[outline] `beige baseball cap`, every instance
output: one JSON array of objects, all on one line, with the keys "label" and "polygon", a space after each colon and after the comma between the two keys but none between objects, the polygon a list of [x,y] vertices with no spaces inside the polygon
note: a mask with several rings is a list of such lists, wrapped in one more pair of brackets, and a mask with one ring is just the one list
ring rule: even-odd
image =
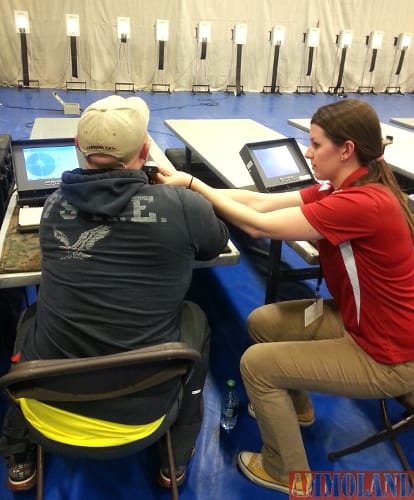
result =
[{"label": "beige baseball cap", "polygon": [[78,125],[77,135],[79,150],[87,157],[93,154],[108,154],[120,161],[126,163],[141,149],[146,139],[149,119],[149,109],[145,101],[138,97],[125,98],[117,95],[113,95],[97,101],[88,106],[84,111]]}]

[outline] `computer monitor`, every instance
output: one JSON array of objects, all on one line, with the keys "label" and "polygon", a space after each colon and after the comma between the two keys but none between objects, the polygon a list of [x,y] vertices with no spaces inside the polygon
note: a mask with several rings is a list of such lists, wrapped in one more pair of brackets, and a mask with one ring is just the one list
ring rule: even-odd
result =
[{"label": "computer monitor", "polygon": [[36,202],[43,200],[56,189],[60,186],[62,173],[68,170],[72,170],[80,166],[80,157],[73,139],[40,139],[34,140],[12,141],[12,160],[15,173],[19,204],[25,203],[30,205],[30,201]]},{"label": "computer monitor", "polygon": [[284,138],[282,139],[272,140],[246,144],[241,150],[240,154],[253,179],[258,190],[263,192],[286,191],[300,189],[316,182],[307,162],[302,152],[294,138]]}]

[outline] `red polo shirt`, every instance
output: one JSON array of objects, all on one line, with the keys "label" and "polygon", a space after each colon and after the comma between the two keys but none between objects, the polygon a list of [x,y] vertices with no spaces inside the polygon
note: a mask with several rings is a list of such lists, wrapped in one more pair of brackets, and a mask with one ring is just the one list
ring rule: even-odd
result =
[{"label": "red polo shirt", "polygon": [[361,347],[377,361],[388,364],[414,360],[414,258],[413,243],[409,229],[397,199],[384,185],[372,184],[349,188],[350,182],[367,171],[362,168],[346,179],[340,188],[334,191],[326,185],[316,185],[300,191],[304,204],[301,209],[308,222],[325,238],[318,242],[321,263],[328,288],[339,307],[347,330]]}]

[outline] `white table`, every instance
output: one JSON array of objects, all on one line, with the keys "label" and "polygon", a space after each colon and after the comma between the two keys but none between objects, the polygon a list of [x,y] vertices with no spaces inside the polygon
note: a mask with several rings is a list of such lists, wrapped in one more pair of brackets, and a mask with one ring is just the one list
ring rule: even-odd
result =
[{"label": "white table", "polygon": [[243,146],[247,143],[278,139],[286,137],[273,130],[251,119],[167,119],[164,124],[183,142],[187,149],[197,154],[208,167],[229,187],[240,188],[255,185],[239,153]]},{"label": "white table", "polygon": [[30,136],[30,139],[48,139],[52,138],[56,139],[69,138],[74,138],[77,133],[77,127],[80,119],[79,117],[73,118],[68,118],[64,117],[60,118],[47,118],[36,118],[33,125]]},{"label": "white table", "polygon": [[[40,271],[24,272],[0,273],[0,288],[9,288],[33,285],[38,285],[40,282],[41,272]],[[214,267],[232,265],[239,263],[240,259],[240,252],[229,238],[226,250],[215,258],[207,261],[194,261],[194,269],[210,267]],[[0,229],[0,257],[2,254],[7,234],[8,229],[16,206],[16,193],[13,193]]]},{"label": "white table", "polygon": [[[187,151],[196,153],[207,167],[213,172],[230,188],[253,188],[254,183],[239,153],[243,146],[247,143],[286,138],[284,136],[269,128],[251,119],[170,119],[165,121],[166,126],[183,142]],[[273,302],[276,298],[279,281],[283,279],[303,279],[316,277],[317,267],[292,270],[290,273],[281,270],[281,241],[275,240],[271,242],[270,253],[270,263],[266,289],[266,303]],[[312,265],[319,265],[319,254],[313,245],[306,241],[286,241],[306,262]],[[304,152],[307,148],[299,144],[300,149]]]},{"label": "white table", "polygon": [[[413,132],[383,123],[381,123],[381,128],[383,137],[389,136],[393,136],[393,143],[386,146],[385,153],[385,159],[392,169],[407,178],[414,179],[414,171],[413,152],[414,136]],[[288,124],[306,132],[309,132],[311,119],[288,119]]]},{"label": "white table", "polygon": [[[34,122],[30,136],[30,139],[41,139],[54,138],[58,139],[65,138],[74,138],[77,133],[77,129],[80,118],[36,118]],[[151,145],[149,155],[149,159],[154,161],[159,164],[171,165],[168,159],[161,150],[152,138],[149,136],[151,140]]]},{"label": "white table", "polygon": [[390,118],[390,122],[410,129],[414,129],[414,118]]}]

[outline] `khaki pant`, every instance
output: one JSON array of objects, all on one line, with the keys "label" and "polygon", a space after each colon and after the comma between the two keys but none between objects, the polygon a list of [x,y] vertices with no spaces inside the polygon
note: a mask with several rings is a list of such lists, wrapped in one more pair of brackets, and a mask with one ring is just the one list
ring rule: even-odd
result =
[{"label": "khaki pant", "polygon": [[392,365],[378,363],[360,348],[345,330],[338,309],[332,300],[324,300],[324,314],[305,329],[304,322],[304,310],[314,301],[310,300],[296,300],[265,305],[253,311],[248,318],[249,334],[256,343],[243,354],[241,361],[241,372],[247,393],[254,408],[263,443],[262,451],[264,467],[271,476],[287,481],[289,471],[310,470],[296,414],[302,412],[312,404],[306,391],[311,391],[355,398],[380,398],[404,394],[414,390],[414,361]]}]

